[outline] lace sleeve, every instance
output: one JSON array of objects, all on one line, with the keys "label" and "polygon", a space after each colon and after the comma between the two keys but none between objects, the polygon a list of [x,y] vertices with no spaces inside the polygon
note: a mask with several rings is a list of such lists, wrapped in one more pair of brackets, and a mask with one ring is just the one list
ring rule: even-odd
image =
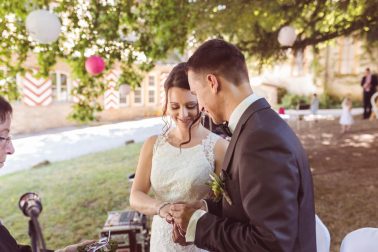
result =
[{"label": "lace sleeve", "polygon": [[204,152],[205,156],[209,163],[213,172],[215,169],[215,159],[214,148],[217,141],[220,137],[217,135],[213,133],[209,133],[209,135],[204,139],[202,145],[203,143]]}]

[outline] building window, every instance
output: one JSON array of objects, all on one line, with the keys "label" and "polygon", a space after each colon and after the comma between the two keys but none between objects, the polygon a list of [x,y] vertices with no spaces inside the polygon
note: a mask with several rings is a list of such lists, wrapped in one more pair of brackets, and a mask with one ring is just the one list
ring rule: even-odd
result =
[{"label": "building window", "polygon": [[119,104],[122,106],[128,106],[129,104],[130,95],[131,87],[129,85],[123,84],[121,85],[120,85],[118,89],[119,95]]},{"label": "building window", "polygon": [[67,75],[63,74],[60,74],[60,99],[66,101],[68,100],[69,96],[67,79]]},{"label": "building window", "polygon": [[148,86],[151,87],[155,87],[155,76],[149,76],[148,81]]},{"label": "building window", "polygon": [[151,104],[155,104],[156,102],[156,93],[155,88],[156,90],[155,80],[155,76],[150,75],[148,78],[148,103]]},{"label": "building window", "polygon": [[354,70],[355,62],[355,48],[352,37],[346,37],[341,39],[341,42],[339,52],[339,73],[342,74],[351,74],[355,72]]},{"label": "building window", "polygon": [[128,97],[127,97],[128,95],[124,93],[120,92],[119,93],[119,101],[120,105],[127,105],[128,101]]},{"label": "building window", "polygon": [[134,103],[137,104],[142,104],[142,92],[141,88],[138,88],[134,90]]},{"label": "building window", "polygon": [[59,101],[68,101],[70,97],[70,88],[69,88],[67,75],[62,73],[54,73],[49,77],[51,78],[52,86],[53,99]]},{"label": "building window", "polygon": [[57,100],[57,92],[58,94],[57,88],[58,84],[57,83],[57,75],[56,73],[52,73],[50,77],[51,78],[51,82],[52,94],[54,100]]},{"label": "building window", "polygon": [[156,103],[155,102],[155,90],[149,90],[148,93],[148,102],[152,104]]}]

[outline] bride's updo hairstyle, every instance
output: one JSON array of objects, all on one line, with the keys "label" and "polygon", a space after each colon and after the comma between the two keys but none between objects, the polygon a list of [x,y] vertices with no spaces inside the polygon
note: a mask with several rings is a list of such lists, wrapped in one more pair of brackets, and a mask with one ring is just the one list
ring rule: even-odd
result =
[{"label": "bride's updo hairstyle", "polygon": [[[181,63],[180,63],[173,68],[169,74],[165,82],[164,81],[165,99],[165,103],[163,109],[163,120],[165,124],[163,128],[163,134],[166,135],[171,126],[171,121],[166,119],[168,106],[168,92],[170,88],[175,87],[183,89],[190,91],[190,88],[188,80],[186,64],[185,62]],[[180,143],[180,147],[185,144],[189,143],[191,140],[191,132],[192,126],[198,122],[201,116],[201,113],[199,112],[198,105],[197,106],[197,111],[198,113],[195,119],[192,123],[189,128],[189,138],[187,141]]]}]

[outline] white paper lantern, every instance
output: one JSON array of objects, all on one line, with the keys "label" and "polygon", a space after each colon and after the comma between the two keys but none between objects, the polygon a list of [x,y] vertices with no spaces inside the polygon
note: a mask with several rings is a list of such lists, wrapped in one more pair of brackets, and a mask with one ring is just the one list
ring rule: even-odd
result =
[{"label": "white paper lantern", "polygon": [[61,31],[61,24],[59,18],[55,14],[50,12],[46,10],[37,10],[30,12],[26,19],[26,28],[32,38],[40,43],[44,44],[48,44],[53,42],[57,40]]},{"label": "white paper lantern", "polygon": [[122,41],[132,42],[130,43],[132,43],[137,41],[138,39],[137,33],[134,31],[127,33],[123,33],[128,31],[127,30],[125,27],[120,27],[119,32],[120,37]]},{"label": "white paper lantern", "polygon": [[283,46],[292,46],[294,43],[297,37],[296,33],[294,28],[290,26],[285,26],[281,28],[278,35],[278,39],[279,43]]},{"label": "white paper lantern", "polygon": [[130,93],[131,89],[131,87],[129,85],[123,84],[119,86],[119,93],[123,96],[128,95]]}]

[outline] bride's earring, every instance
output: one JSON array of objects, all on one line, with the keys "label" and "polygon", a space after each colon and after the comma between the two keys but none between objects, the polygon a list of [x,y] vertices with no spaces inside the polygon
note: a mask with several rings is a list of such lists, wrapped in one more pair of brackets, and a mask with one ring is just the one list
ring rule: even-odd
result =
[{"label": "bride's earring", "polygon": [[166,135],[171,127],[172,124],[172,120],[170,116],[164,115],[162,118],[164,123],[163,130],[163,135]]},{"label": "bride's earring", "polygon": [[203,113],[203,111],[198,112],[200,113],[201,120],[201,124],[204,125],[205,121],[205,113]]}]

